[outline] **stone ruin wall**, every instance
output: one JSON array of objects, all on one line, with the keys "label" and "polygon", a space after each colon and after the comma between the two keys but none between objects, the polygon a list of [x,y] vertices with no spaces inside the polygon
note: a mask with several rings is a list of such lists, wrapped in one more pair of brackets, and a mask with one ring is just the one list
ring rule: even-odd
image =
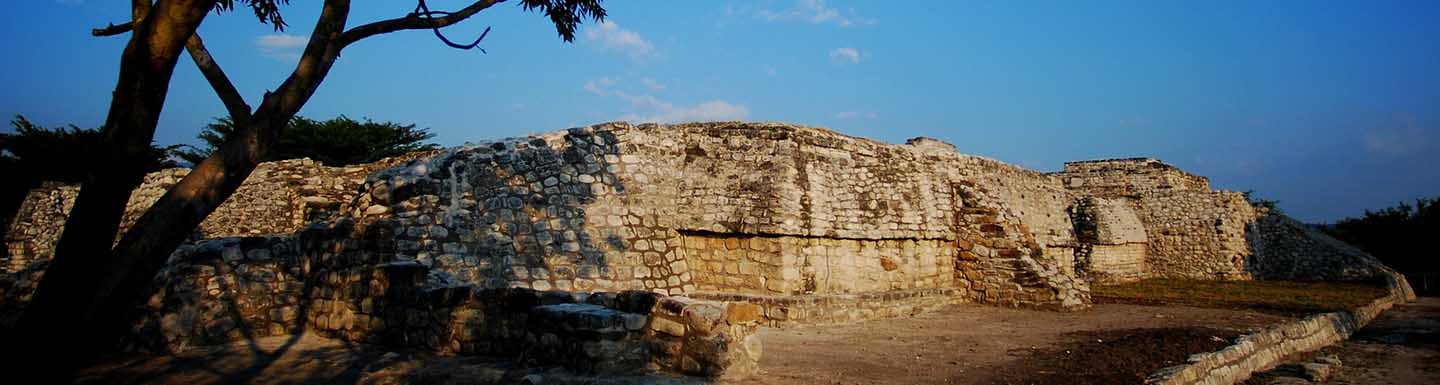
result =
[{"label": "stone ruin wall", "polygon": [[[1038,237],[1018,221],[1020,215],[1046,215],[1014,211],[1003,198],[1033,181],[1008,178],[1049,178],[1040,174],[955,153],[936,155],[816,129],[776,124],[616,125],[576,129],[539,137],[469,146],[374,174],[363,187],[352,214],[392,218],[397,254],[431,266],[434,284],[475,283],[485,287],[526,287],[538,290],[650,290],[673,294],[824,295],[957,287],[976,300],[1003,304],[1066,307],[1085,306],[1074,281],[1044,256],[1045,242],[1069,236],[1061,202],[1050,202],[1052,224]],[[986,262],[960,265],[954,261],[969,243],[980,243]],[[1000,180],[1012,188],[990,192],[977,179]],[[1045,194],[1032,194],[1035,201],[1062,196],[1057,184]],[[1014,206],[1031,208],[1024,199]]]},{"label": "stone ruin wall", "polygon": [[[1154,277],[1165,278],[1239,280],[1261,279],[1361,281],[1373,279],[1390,270],[1373,257],[1286,216],[1256,208],[1239,192],[1210,190],[1208,180],[1151,158],[1131,158],[1066,163],[1064,171],[1052,174],[1062,179],[1064,184],[1082,198],[1072,210],[1080,234],[1081,246],[1076,261],[1088,261],[1094,279],[1102,281],[1127,281]],[[1106,230],[1130,235],[1106,240]],[[1143,232],[1135,231],[1136,223],[1143,227]]]},{"label": "stone ruin wall", "polygon": [[1398,274],[1367,253],[1341,241],[1333,238],[1308,225],[1282,215],[1263,215],[1251,225],[1245,236],[1253,253],[1246,259],[1254,278],[1272,280],[1365,281],[1377,276]]},{"label": "stone ruin wall", "polygon": [[12,219],[3,239],[5,244],[4,255],[0,255],[0,269],[7,273],[17,272],[25,269],[35,261],[48,259],[53,252],[54,245],[58,241],[66,216],[74,204],[74,197],[78,194],[79,186],[45,181],[41,186],[30,191]]},{"label": "stone ruin wall", "polygon": [[155,279],[156,292],[145,305],[144,317],[126,342],[129,349],[180,351],[186,347],[252,340],[259,337],[314,333],[343,340],[431,350],[447,354],[475,354],[524,359],[523,364],[561,365],[585,373],[630,374],[658,370],[702,376],[741,376],[752,372],[761,352],[754,334],[761,318],[759,307],[748,303],[700,301],[643,291],[590,292],[538,291],[525,288],[486,289],[471,285],[436,287],[427,283],[430,268],[413,260],[397,260],[394,255],[373,252],[390,242],[386,227],[343,218],[335,222],[312,226],[297,234],[209,239],[181,247]]},{"label": "stone ruin wall", "polygon": [[[729,367],[732,358],[710,357],[682,369],[690,327],[670,327],[662,320],[729,319],[733,328],[703,335],[728,341],[720,353],[753,357],[745,344],[754,324],[822,323],[911,314],[959,302],[1074,310],[1089,306],[1087,281],[1111,282],[1157,277],[1214,279],[1363,277],[1385,267],[1357,250],[1345,249],[1282,216],[1256,212],[1238,193],[1209,190],[1208,181],[1148,158],[1068,163],[1064,172],[1045,174],[956,151],[951,145],[922,137],[896,146],[813,128],[771,123],[721,123],[635,126],[611,123],[524,138],[505,139],[348,168],[326,167],[305,159],[262,164],[238,192],[200,226],[195,242],[179,248],[159,276],[135,345],[169,348],[312,330],[341,338],[426,347],[440,351],[497,354],[581,344],[628,350],[640,342],[667,348],[650,363],[694,374]],[[7,233],[6,306],[20,305],[39,277],[76,188],[48,184],[34,191]],[[582,293],[629,293],[702,298],[707,316],[684,318],[679,310],[623,310]],[[133,196],[127,224],[187,171],[171,170],[151,174]],[[600,317],[610,332],[541,330],[522,320],[531,317]],[[641,330],[622,325],[630,318],[621,312],[647,317]],[[597,358],[573,351],[560,355],[593,365]],[[571,301],[522,299],[573,293]],[[504,307],[514,295],[530,306]],[[570,304],[561,310],[538,307]]]},{"label": "stone ruin wall", "polygon": [[[1245,258],[1250,252],[1245,236],[1246,226],[1258,219],[1256,212],[1240,193],[1210,190],[1208,179],[1190,174],[1154,159],[1131,158],[1066,163],[1064,172],[1056,173],[1072,191],[1107,202],[1097,208],[1100,227],[1123,227],[1133,229],[1135,221],[1143,225],[1143,235],[1137,234],[1128,238],[1142,241],[1146,247],[1142,254],[1133,244],[1127,248],[1098,249],[1089,257],[1093,261],[1119,261],[1124,274],[1111,276],[1119,281],[1153,277],[1199,279],[1249,279]],[[1133,269],[1127,265],[1142,265],[1140,273],[1132,273]]]},{"label": "stone ruin wall", "polygon": [[1144,224],[1136,214],[1131,202],[1125,200],[1094,197],[1084,197],[1077,200],[1070,210],[1078,244],[1075,254],[1075,270],[1087,280],[1105,282],[1123,282],[1147,278],[1151,275],[1148,253],[1149,240]]},{"label": "stone ruin wall", "polygon": [[[308,158],[261,163],[236,192],[199,225],[192,239],[201,239],[295,233],[311,223],[337,218],[342,205],[347,205],[358,193],[358,187],[370,172],[427,154],[422,152],[353,167],[329,167]],[[72,207],[79,190],[79,185],[48,182],[30,192],[4,235],[5,255],[0,255],[0,267],[9,272],[19,271],[34,262],[48,260],[63,228],[65,218]],[[151,205],[188,174],[189,169],[177,168],[148,173],[138,188],[133,191],[122,219],[119,234],[129,229]]]}]

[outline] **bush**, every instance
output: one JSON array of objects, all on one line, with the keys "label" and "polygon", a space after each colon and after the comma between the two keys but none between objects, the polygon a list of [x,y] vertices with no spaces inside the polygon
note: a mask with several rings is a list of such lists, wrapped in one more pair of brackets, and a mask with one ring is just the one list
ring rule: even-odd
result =
[{"label": "bush", "polygon": [[[435,136],[424,129],[416,129],[414,125],[405,125],[389,122],[358,121],[342,116],[331,120],[318,121],[301,117],[294,118],[281,133],[276,143],[263,160],[268,161],[308,157],[330,166],[341,166],[373,162],[384,158],[418,151],[437,149],[435,144],[422,142]],[[210,124],[196,137],[206,143],[206,148],[194,148],[180,153],[179,157],[192,164],[197,164],[238,132],[234,124],[229,118],[218,118]]]}]

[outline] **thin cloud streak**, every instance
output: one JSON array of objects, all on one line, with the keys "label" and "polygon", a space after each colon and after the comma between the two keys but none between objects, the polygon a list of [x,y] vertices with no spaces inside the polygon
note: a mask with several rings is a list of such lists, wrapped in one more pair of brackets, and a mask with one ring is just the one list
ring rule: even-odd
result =
[{"label": "thin cloud streak", "polygon": [[853,64],[858,64],[861,60],[861,52],[855,48],[845,47],[840,48],[836,48],[830,51],[829,56],[834,60],[842,62],[849,62]]},{"label": "thin cloud streak", "polygon": [[[620,82],[608,77],[604,77],[588,81],[581,88],[598,96],[619,99],[629,104],[635,111],[621,115],[620,120],[635,122],[675,123],[697,121],[726,121],[743,120],[749,116],[749,110],[747,106],[723,100],[711,100],[692,105],[678,105],[650,94],[634,94],[613,88]],[[645,79],[640,80],[641,85],[648,88],[653,84]]]},{"label": "thin cloud streak", "polygon": [[657,55],[654,45],[636,32],[624,29],[614,22],[604,21],[586,29],[583,33],[583,40],[590,42],[597,42],[602,50],[622,53],[637,61],[647,59]]},{"label": "thin cloud streak", "polygon": [[760,9],[750,12],[731,9],[726,12],[732,14],[751,14],[754,18],[770,22],[796,21],[814,24],[831,24],[842,27],[849,27],[857,25],[873,25],[879,22],[875,19],[860,16],[853,8],[843,12],[837,8],[827,6],[824,0],[799,0],[790,9],[780,10]]},{"label": "thin cloud streak", "polygon": [[294,35],[283,33],[276,33],[259,36],[255,40],[255,45],[262,56],[286,62],[298,60],[302,50],[308,43],[309,36]]}]

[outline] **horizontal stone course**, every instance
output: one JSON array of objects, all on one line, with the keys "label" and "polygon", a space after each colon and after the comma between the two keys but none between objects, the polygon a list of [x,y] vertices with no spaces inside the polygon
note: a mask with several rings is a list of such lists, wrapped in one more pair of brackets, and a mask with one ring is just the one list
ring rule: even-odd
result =
[{"label": "horizontal stone course", "polygon": [[1393,271],[1379,277],[1385,280],[1387,295],[1350,311],[1322,313],[1272,326],[1258,332],[1239,337],[1233,344],[1217,351],[1191,355],[1185,364],[1165,368],[1149,376],[1145,383],[1160,385],[1227,385],[1241,383],[1253,373],[1270,369],[1279,364],[1287,357],[1297,353],[1314,351],[1347,339],[1357,330],[1363,327],[1385,310],[1395,305],[1415,299],[1415,295],[1403,276]]}]

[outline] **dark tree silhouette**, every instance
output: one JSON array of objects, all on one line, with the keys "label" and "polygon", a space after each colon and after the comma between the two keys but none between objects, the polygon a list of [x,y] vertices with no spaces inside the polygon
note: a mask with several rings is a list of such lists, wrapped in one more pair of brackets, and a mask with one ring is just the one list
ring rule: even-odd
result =
[{"label": "dark tree silhouette", "polygon": [[[343,116],[329,120],[319,121],[296,116],[281,132],[275,144],[262,161],[269,161],[300,158],[310,158],[331,166],[341,166],[373,162],[388,157],[419,151],[438,149],[438,145],[423,142],[435,136],[426,129],[417,129],[415,125],[403,125],[391,122],[359,121]],[[206,147],[179,151],[176,156],[192,164],[198,164],[240,131],[228,117],[216,119],[197,135]]]},{"label": "dark tree silhouette", "polygon": [[[79,183],[83,181],[91,166],[90,160],[76,154],[86,154],[100,150],[103,146],[101,132],[97,129],[82,129],[73,125],[65,127],[47,128],[36,125],[18,114],[11,122],[15,133],[0,133],[0,175],[4,175],[5,183],[0,184],[0,229],[5,229],[30,189],[37,187],[40,182],[53,181]],[[168,159],[178,146],[160,147],[152,145],[143,160],[145,170],[150,171],[177,166]]]},{"label": "dark tree silhouette", "polygon": [[1345,218],[1332,225],[1320,227],[1332,236],[1358,247],[1375,256],[1387,265],[1403,273],[1440,273],[1440,258],[1426,242],[1440,233],[1440,197],[1417,199],[1414,205],[1403,203],[1376,211],[1366,210],[1360,218]]},{"label": "dark tree silhouette", "polygon": [[[246,7],[262,22],[282,31],[287,26],[278,9],[289,0],[132,0],[129,21],[92,30],[97,37],[129,33],[129,41],[120,57],[119,73],[102,134],[105,147],[90,155],[93,167],[84,182],[44,276],[25,311],[4,339],[6,346],[0,365],[41,377],[32,383],[55,383],[111,347],[127,332],[156,272],[162,267],[170,253],[217,207],[237,189],[274,144],[282,129],[314,94],[346,47],[370,37],[406,30],[431,30],[452,48],[476,48],[478,43],[459,45],[442,36],[441,29],[463,21],[504,0],[479,0],[455,11],[432,11],[423,0],[417,0],[415,10],[401,17],[350,27],[350,0],[325,0],[303,53],[289,76],[265,95],[252,111],[206,48],[196,28],[211,14]],[[240,131],[199,164],[146,211],[118,240],[114,240],[131,191],[144,176],[144,162],[165,100],[173,72],[182,50],[188,52]],[[520,0],[521,8],[545,14],[563,40],[570,42],[581,19],[603,20],[606,15],[598,0]]]},{"label": "dark tree silhouette", "polygon": [[1248,190],[1241,193],[1244,197],[1253,207],[1265,209],[1274,214],[1284,215],[1285,211],[1278,206],[1279,202],[1278,200],[1268,199],[1258,197],[1254,190]]}]

